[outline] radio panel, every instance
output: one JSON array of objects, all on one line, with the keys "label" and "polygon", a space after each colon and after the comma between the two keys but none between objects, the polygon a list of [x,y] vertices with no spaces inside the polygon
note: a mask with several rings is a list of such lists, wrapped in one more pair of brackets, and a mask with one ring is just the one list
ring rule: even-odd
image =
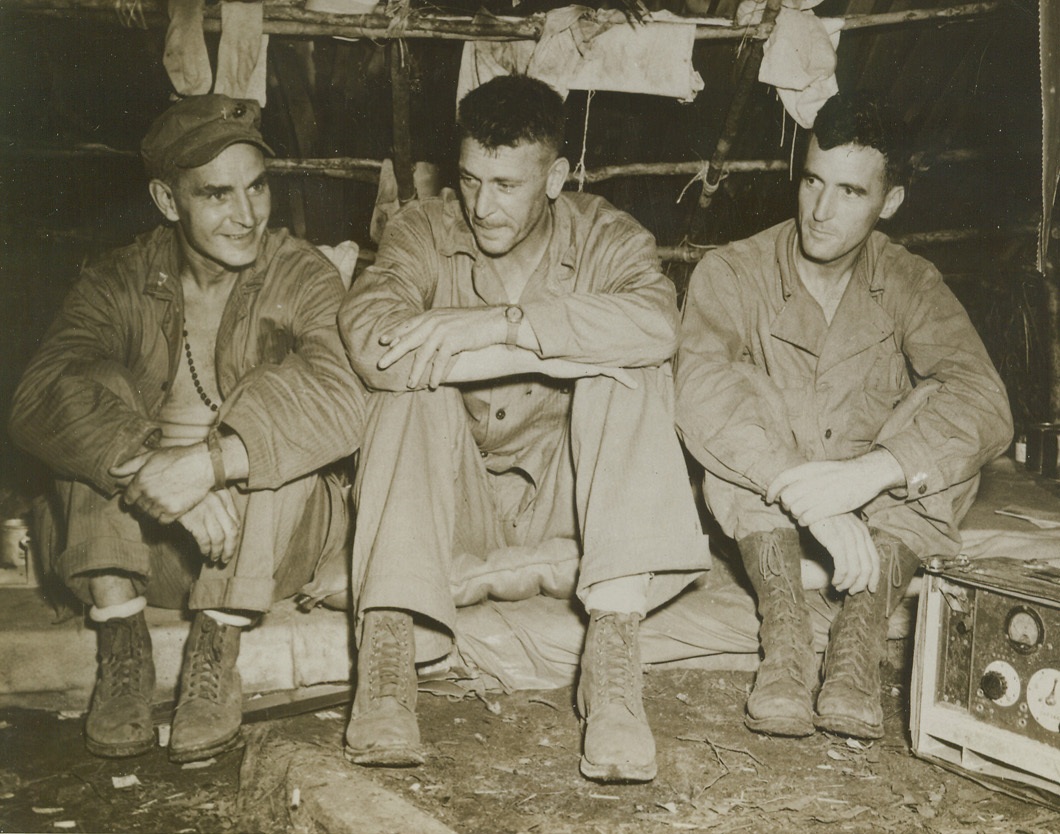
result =
[{"label": "radio panel", "polygon": [[1060,802],[1060,570],[1049,564],[998,559],[930,566],[923,585],[918,613],[913,683],[912,722],[914,752],[956,768],[1055,794],[1052,800]]}]

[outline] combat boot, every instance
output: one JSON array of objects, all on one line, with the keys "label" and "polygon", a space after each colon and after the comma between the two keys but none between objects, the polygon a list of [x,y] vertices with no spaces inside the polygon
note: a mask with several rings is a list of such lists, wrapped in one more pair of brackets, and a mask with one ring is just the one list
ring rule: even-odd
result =
[{"label": "combat boot", "polygon": [[349,723],[345,735],[345,756],[352,763],[369,766],[404,767],[419,765],[424,762],[416,716],[417,682],[415,667],[415,649],[412,618],[408,612],[386,609],[372,609],[364,613],[362,641],[358,652],[356,690]]},{"label": "combat boot", "polygon": [[641,667],[638,637],[640,614],[592,611],[581,661],[577,699],[579,711],[584,721],[583,753],[579,769],[586,778],[603,782],[647,782],[656,776],[655,744],[642,703],[643,672]]},{"label": "combat boot", "polygon": [[155,670],[152,654],[152,642],[142,609],[138,614],[122,618],[115,618],[98,623],[98,676],[85,726],[86,747],[94,755],[106,757],[123,757],[140,755],[149,751],[155,744],[150,704],[155,691]]},{"label": "combat boot", "polygon": [[242,628],[221,623],[202,611],[197,611],[185,647],[181,676],[181,685],[173,721],[169,747],[169,759],[177,763],[206,759],[236,747],[239,743],[242,718],[242,697],[241,678],[236,666],[239,653]]},{"label": "combat boot", "polygon": [[899,603],[920,563],[918,557],[895,537],[875,529],[871,531],[880,559],[880,582],[876,593],[866,590],[846,596],[841,610],[833,622],[824,663],[824,682],[818,697],[814,724],[818,729],[842,735],[865,739],[879,739],[884,733],[881,693],[880,665],[885,653],[889,615]]},{"label": "combat boot", "polygon": [[759,634],[763,654],[746,707],[745,725],[752,731],[771,735],[801,737],[814,733],[811,692],[816,681],[817,661],[813,646],[813,629],[803,590],[801,566],[802,548],[795,530],[776,529],[772,531],[752,534],[740,540],[738,545],[745,568],[755,592],[761,623]]}]

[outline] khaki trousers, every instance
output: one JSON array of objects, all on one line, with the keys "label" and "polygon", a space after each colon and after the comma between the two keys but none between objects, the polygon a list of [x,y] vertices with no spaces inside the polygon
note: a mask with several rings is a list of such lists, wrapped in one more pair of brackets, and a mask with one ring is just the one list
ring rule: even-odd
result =
[{"label": "khaki trousers", "polygon": [[[123,506],[120,496],[108,497],[84,482],[56,479],[54,494],[40,523],[44,557],[61,580],[83,601],[90,604],[88,573],[103,571],[119,571],[131,575],[138,591],[154,606],[169,608],[219,608],[266,612],[274,601],[293,595],[312,579],[316,566],[323,558],[348,547],[349,514],[346,493],[336,476],[311,474],[275,489],[245,492],[228,487],[243,521],[238,550],[226,566],[216,566],[205,562],[192,538],[178,522],[164,526]],[[92,374],[134,408],[141,404],[124,369],[113,363],[103,363]]]},{"label": "khaki trousers", "polygon": [[419,616],[416,637],[417,661],[432,660],[448,652],[457,613],[451,586],[461,581],[456,567],[485,562],[530,568],[564,550],[580,557],[575,591],[580,600],[593,583],[638,574],[654,574],[648,590],[648,606],[653,609],[673,597],[709,565],[710,559],[673,422],[672,378],[667,367],[631,370],[639,386],[633,390],[604,377],[580,379],[574,385],[569,419],[548,438],[548,463],[537,484],[520,470],[489,472],[473,437],[460,390],[448,386],[434,391],[373,394],[354,492],[358,528],[353,547],[352,594],[358,617],[371,608],[400,608]]}]

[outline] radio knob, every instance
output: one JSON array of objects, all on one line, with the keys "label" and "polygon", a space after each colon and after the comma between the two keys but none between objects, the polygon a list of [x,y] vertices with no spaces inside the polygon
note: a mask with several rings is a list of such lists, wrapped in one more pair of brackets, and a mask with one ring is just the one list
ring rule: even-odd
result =
[{"label": "radio knob", "polygon": [[993,701],[998,701],[1004,696],[1007,690],[1007,683],[1003,675],[996,671],[988,671],[983,676],[980,682],[980,688],[985,697]]}]

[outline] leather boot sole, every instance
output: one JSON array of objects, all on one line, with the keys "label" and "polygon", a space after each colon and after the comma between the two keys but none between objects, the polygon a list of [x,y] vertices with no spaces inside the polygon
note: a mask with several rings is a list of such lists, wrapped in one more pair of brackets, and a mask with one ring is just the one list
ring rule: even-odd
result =
[{"label": "leather boot sole", "polygon": [[170,761],[176,763],[184,763],[208,759],[223,754],[241,745],[242,740],[241,728],[237,728],[234,734],[226,738],[193,748],[175,749],[171,746],[168,755]]},{"label": "leather boot sole", "polygon": [[388,748],[372,748],[365,750],[356,750],[346,745],[344,749],[344,757],[351,763],[363,766],[402,767],[412,767],[424,764],[425,758],[421,751],[414,747],[404,746]]},{"label": "leather boot sole", "polygon": [[593,781],[609,783],[638,783],[652,781],[657,774],[657,765],[654,761],[648,764],[640,765],[632,763],[619,763],[599,764],[591,762],[582,755],[580,763],[580,772],[584,777]]},{"label": "leather boot sole", "polygon": [[749,715],[745,715],[745,726],[753,732],[761,734],[789,737],[806,737],[814,734],[815,730],[813,722],[796,718],[786,717],[772,717],[756,719]]},{"label": "leather boot sole", "polygon": [[105,758],[123,758],[139,756],[147,753],[157,745],[153,736],[149,739],[140,741],[115,744],[109,744],[96,741],[86,735],[85,740],[86,749],[93,755]]},{"label": "leather boot sole", "polygon": [[882,738],[884,734],[883,724],[872,724],[853,717],[840,715],[814,715],[814,725],[820,730],[839,735],[861,739],[874,740]]}]

